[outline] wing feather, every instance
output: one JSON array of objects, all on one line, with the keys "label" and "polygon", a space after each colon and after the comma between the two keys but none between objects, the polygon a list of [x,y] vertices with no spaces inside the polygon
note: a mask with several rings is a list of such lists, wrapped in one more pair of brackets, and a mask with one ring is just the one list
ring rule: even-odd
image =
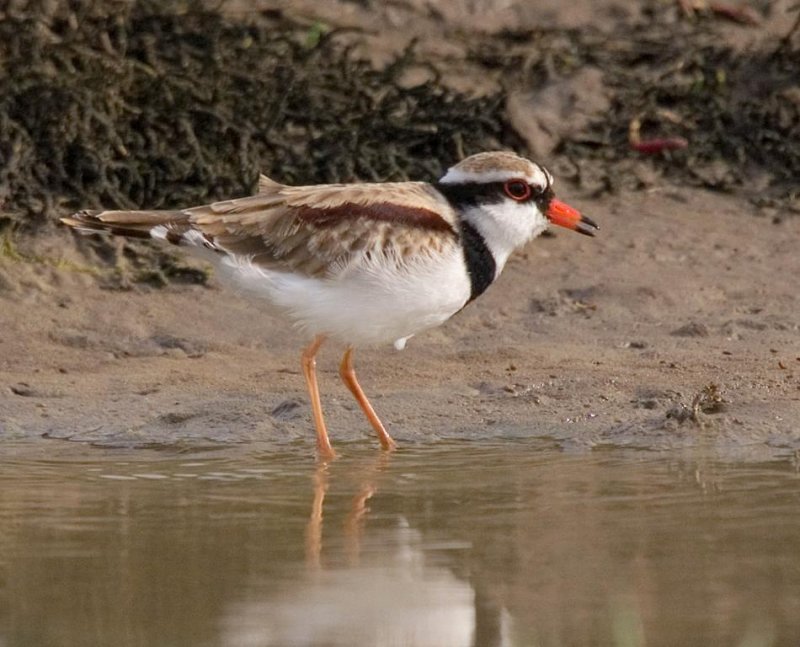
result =
[{"label": "wing feather", "polygon": [[259,194],[182,210],[162,211],[83,211],[61,220],[71,227],[87,232],[107,232],[118,235],[161,239],[176,245],[187,245],[222,253],[241,255],[266,268],[292,271],[310,276],[334,276],[361,262],[377,258],[402,266],[453,245],[458,239],[456,216],[446,199],[429,184],[412,182],[376,184],[326,185],[287,187],[262,176],[259,181]]},{"label": "wing feather", "polygon": [[430,185],[423,183],[404,183],[360,185],[326,185],[303,187],[289,187],[266,182],[263,177],[259,184],[260,194],[185,210],[192,228],[200,231],[208,242],[218,251],[249,256],[253,262],[271,269],[284,269],[312,276],[334,275],[353,263],[370,256],[381,255],[399,264],[408,263],[457,240],[454,214],[448,203]]}]

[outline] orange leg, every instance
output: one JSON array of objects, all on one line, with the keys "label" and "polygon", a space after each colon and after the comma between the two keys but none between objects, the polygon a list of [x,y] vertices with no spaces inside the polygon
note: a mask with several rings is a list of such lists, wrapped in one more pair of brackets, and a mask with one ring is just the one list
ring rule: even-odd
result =
[{"label": "orange leg", "polygon": [[390,436],[379,419],[359,384],[352,363],[352,348],[348,348],[343,357],[339,370],[341,378],[353,395],[367,418],[378,436],[383,449],[388,451],[396,448],[396,444]]},{"label": "orange leg", "polygon": [[324,421],[321,404],[319,389],[316,377],[316,354],[326,337],[319,335],[312,342],[302,353],[302,366],[311,402],[313,416],[317,438],[317,447],[320,458],[327,460],[334,458],[336,454],[331,445]]}]

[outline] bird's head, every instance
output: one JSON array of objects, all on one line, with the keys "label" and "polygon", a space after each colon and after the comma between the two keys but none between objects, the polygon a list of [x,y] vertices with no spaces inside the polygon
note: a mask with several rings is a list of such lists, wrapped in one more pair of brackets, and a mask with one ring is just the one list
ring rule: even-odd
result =
[{"label": "bird's head", "polygon": [[475,228],[483,237],[498,262],[503,264],[511,252],[542,232],[552,223],[592,237],[598,227],[593,221],[565,203],[555,198],[552,175],[542,166],[510,152],[484,152],[466,158],[449,169],[437,185],[463,219]]}]

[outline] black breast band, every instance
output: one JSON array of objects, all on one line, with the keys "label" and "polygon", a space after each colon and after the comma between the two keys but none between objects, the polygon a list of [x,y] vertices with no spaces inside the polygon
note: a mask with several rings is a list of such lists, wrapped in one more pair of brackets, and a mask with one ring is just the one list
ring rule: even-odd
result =
[{"label": "black breast band", "polygon": [[482,294],[495,279],[496,271],[496,261],[479,232],[469,223],[463,220],[460,224],[465,261],[471,284],[471,293],[468,303]]},{"label": "black breast band", "polygon": [[482,294],[495,279],[497,266],[496,262],[484,239],[474,226],[463,217],[464,210],[502,202],[504,198],[503,183],[499,182],[484,183],[436,184],[435,186],[448,200],[458,216],[458,226],[460,231],[465,262],[471,284],[471,293],[467,304]]}]

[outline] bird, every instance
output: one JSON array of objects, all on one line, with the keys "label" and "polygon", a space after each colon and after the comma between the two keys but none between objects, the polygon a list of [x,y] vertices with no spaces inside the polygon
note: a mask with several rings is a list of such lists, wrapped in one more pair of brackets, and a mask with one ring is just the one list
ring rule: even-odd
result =
[{"label": "bird", "polygon": [[211,263],[224,283],[232,284],[241,294],[266,301],[287,316],[309,341],[301,353],[302,369],[310,399],[318,457],[325,460],[336,457],[325,423],[316,373],[316,356],[325,340],[332,339],[346,345],[339,367],[340,377],[354,397],[385,451],[397,448],[356,378],[353,357],[355,347],[393,342],[399,351],[413,335],[442,324],[481,295],[500,275],[511,253],[545,231],[551,223],[592,237],[599,228],[594,221],[554,196],[553,177],[544,166],[508,150],[475,153],[456,163],[436,182],[409,181],[288,186],[260,174],[256,194],[188,208],[164,210],[83,210],[60,220],[80,233],[103,233],[138,238],[151,238],[192,250]]}]

